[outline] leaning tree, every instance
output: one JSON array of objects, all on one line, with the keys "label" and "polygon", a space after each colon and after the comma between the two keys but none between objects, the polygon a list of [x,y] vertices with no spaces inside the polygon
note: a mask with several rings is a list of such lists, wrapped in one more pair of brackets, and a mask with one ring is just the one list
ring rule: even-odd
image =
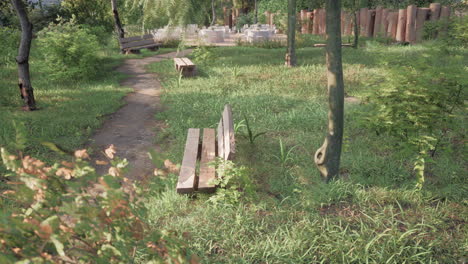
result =
[{"label": "leaning tree", "polygon": [[328,87],[329,106],[328,117],[328,130],[323,145],[316,151],[314,160],[322,176],[328,181],[339,175],[339,169],[343,135],[344,121],[344,86],[342,64],[341,41],[341,0],[326,0],[326,56]]},{"label": "leaning tree", "polygon": [[117,0],[111,0],[111,6],[114,19],[114,24],[115,30],[119,38],[123,38],[125,37],[125,33],[120,19],[118,10],[117,5]]},{"label": "leaning tree", "polygon": [[19,18],[20,23],[22,32],[20,44],[16,61],[18,65],[18,74],[19,78],[18,85],[20,90],[21,98],[23,99],[24,103],[23,109],[27,111],[31,111],[36,109],[36,105],[34,96],[33,89],[30,79],[29,59],[32,37],[32,25],[30,22],[26,11],[24,2],[21,0],[10,0]]}]

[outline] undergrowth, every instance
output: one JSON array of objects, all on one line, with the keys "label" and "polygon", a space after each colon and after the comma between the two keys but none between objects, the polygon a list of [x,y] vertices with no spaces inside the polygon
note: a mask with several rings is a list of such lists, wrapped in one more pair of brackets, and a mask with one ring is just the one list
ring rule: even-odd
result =
[{"label": "undergrowth", "polygon": [[[215,196],[200,194],[191,199],[175,192],[176,175],[163,179],[154,179],[153,191],[146,202],[153,227],[164,226],[184,234],[190,249],[197,253],[203,263],[456,263],[466,261],[466,219],[468,215],[463,142],[466,127],[463,116],[459,116],[447,126],[448,132],[434,158],[425,168],[425,181],[421,190],[415,188],[417,176],[413,170],[414,152],[398,147],[400,142],[397,138],[377,133],[369,127],[366,118],[374,109],[367,99],[369,95],[383,89],[382,83],[395,65],[386,63],[398,58],[401,65],[419,56],[431,56],[431,43],[412,47],[384,46],[378,42],[363,42],[367,46],[357,49],[343,49],[346,96],[358,97],[360,103],[348,101],[345,106],[345,133],[340,180],[325,184],[313,164],[313,153],[322,142],[327,116],[325,53],[321,48],[297,49],[298,67],[286,69],[283,65],[284,50],[247,47],[214,48],[204,51],[198,49],[192,58],[197,65],[199,74],[196,78],[179,79],[170,62],[161,62],[148,67],[161,76],[164,88],[163,103],[168,107],[156,117],[168,125],[157,139],[169,159],[177,163],[181,161],[187,129],[193,127],[215,127],[225,103],[232,105],[236,131],[236,166],[246,167],[248,176],[252,180],[254,193],[249,194],[239,188],[233,193],[236,203],[221,200],[231,189],[220,190]],[[454,49],[452,55],[466,62],[466,50]]]}]

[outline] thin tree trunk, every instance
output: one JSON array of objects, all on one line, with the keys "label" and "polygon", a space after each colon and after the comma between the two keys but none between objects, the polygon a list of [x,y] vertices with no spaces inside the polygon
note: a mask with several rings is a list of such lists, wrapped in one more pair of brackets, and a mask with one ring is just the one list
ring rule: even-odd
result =
[{"label": "thin tree trunk", "polygon": [[215,25],[216,21],[216,15],[215,4],[215,0],[213,0],[211,1],[212,13],[212,20],[210,25],[212,26]]},{"label": "thin tree trunk", "polygon": [[296,0],[288,0],[288,24],[287,45],[287,50],[285,58],[285,65],[289,67],[293,67],[296,66],[295,42],[295,38],[296,16]]},{"label": "thin tree trunk", "polygon": [[29,57],[32,38],[32,25],[29,20],[25,8],[24,3],[20,0],[11,0],[12,5],[16,11],[20,21],[22,32],[21,36],[21,40],[19,48],[18,55],[16,59],[18,66],[18,70],[19,80],[18,85],[20,90],[21,96],[24,102],[23,110],[31,111],[36,109],[36,105],[33,90],[30,79],[29,62]]},{"label": "thin tree trunk", "polygon": [[255,0],[254,5],[255,3],[254,10],[255,8],[254,13],[254,24],[257,24],[258,22],[258,9],[257,0]]},{"label": "thin tree trunk", "polygon": [[327,37],[326,55],[329,103],[328,122],[328,130],[323,145],[319,148],[315,154],[315,162],[322,176],[328,181],[338,176],[339,172],[340,158],[341,154],[344,122],[344,87],[342,65],[341,42],[340,26],[341,0],[326,0],[326,13],[327,25],[326,29]]},{"label": "thin tree trunk", "polygon": [[112,11],[113,13],[115,25],[114,24],[115,28],[117,34],[120,39],[125,37],[125,33],[120,20],[117,5],[117,0],[111,0]]},{"label": "thin tree trunk", "polygon": [[357,11],[356,11],[352,13],[354,13],[354,41],[353,46],[354,48],[358,48],[359,36],[359,29],[358,20]]}]

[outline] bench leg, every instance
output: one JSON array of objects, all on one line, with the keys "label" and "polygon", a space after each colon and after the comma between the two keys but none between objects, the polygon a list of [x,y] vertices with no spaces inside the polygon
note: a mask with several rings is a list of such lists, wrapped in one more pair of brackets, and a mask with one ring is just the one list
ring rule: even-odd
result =
[{"label": "bench leg", "polygon": [[152,48],[148,48],[148,50],[153,51],[158,51],[159,49],[159,47],[150,47]]},{"label": "bench leg", "polygon": [[141,53],[140,50],[137,50],[127,49],[125,54],[128,54],[126,55],[131,54],[140,54]]}]

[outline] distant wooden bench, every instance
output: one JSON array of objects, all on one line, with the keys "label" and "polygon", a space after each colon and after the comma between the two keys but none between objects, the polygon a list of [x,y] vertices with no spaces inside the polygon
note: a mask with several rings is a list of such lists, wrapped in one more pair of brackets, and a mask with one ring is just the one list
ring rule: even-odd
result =
[{"label": "distant wooden bench", "polygon": [[196,73],[196,67],[195,65],[190,59],[186,58],[174,58],[174,62],[175,68],[178,72],[182,72],[183,76],[187,77],[194,76]]},{"label": "distant wooden bench", "polygon": [[[235,152],[234,126],[232,116],[232,111],[230,106],[226,104],[222,116],[217,128],[217,135],[215,135],[215,129],[207,128],[203,128],[203,136],[200,144],[200,129],[196,128],[190,128],[188,132],[184,155],[176,189],[178,193],[187,194],[197,191],[204,192],[214,192],[216,187],[209,182],[216,177],[216,169],[208,164],[215,160],[216,155],[225,160],[232,160]],[[197,161],[200,164],[197,172]]]},{"label": "distant wooden bench", "polygon": [[140,53],[141,48],[142,49],[148,49],[154,51],[158,50],[161,45],[161,44],[156,42],[152,34],[145,34],[147,35],[124,38],[119,39],[120,45],[122,50],[127,54],[131,54]]}]

